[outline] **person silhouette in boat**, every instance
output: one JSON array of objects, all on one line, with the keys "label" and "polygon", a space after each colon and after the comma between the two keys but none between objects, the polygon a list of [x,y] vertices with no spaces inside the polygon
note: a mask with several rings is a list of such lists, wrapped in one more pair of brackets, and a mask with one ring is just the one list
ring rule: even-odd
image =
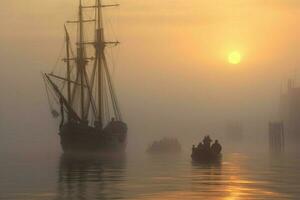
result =
[{"label": "person silhouette in boat", "polygon": [[221,153],[222,149],[222,147],[218,141],[219,140],[215,140],[215,142],[212,146],[211,149],[214,154],[216,154],[216,155]]},{"label": "person silhouette in boat", "polygon": [[192,147],[192,152],[194,153],[196,150],[196,148],[194,144]]},{"label": "person silhouette in boat", "polygon": [[200,142],[197,147],[199,149],[203,149],[204,146],[202,142]]},{"label": "person silhouette in boat", "polygon": [[206,150],[210,150],[211,146],[211,144],[212,140],[211,140],[210,136],[205,136],[205,138],[203,140],[204,147]]},{"label": "person silhouette in boat", "polygon": [[197,152],[199,153],[203,152],[204,148],[204,144],[201,142],[200,142],[197,147]]}]

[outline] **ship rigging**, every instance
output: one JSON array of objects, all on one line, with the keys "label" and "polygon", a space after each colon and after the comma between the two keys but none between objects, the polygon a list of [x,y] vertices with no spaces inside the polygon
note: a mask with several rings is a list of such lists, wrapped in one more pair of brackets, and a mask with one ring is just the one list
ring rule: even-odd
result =
[{"label": "ship rigging", "polygon": [[[61,107],[61,117],[60,132],[62,145],[65,151],[67,146],[71,148],[85,149],[89,145],[71,144],[80,139],[91,140],[99,140],[97,143],[90,141],[95,146],[91,149],[98,149],[96,146],[100,147],[110,142],[115,138],[124,143],[127,132],[127,126],[123,121],[119,106],[106,56],[106,48],[119,45],[119,41],[106,41],[103,23],[103,13],[102,9],[106,8],[119,6],[119,4],[103,4],[101,0],[95,0],[95,5],[84,5],[82,0],[79,0],[78,19],[71,21],[67,21],[64,26],[65,34],[65,57],[62,61],[65,63],[63,75],[51,72],[42,75],[47,86],[51,88],[52,93]],[[75,24],[77,28],[76,44],[76,52],[72,47],[73,43],[69,32],[68,27]],[[86,29],[93,27],[93,31],[87,34]],[[86,17],[85,13],[93,14],[92,18]],[[89,136],[82,132],[88,132],[93,133]],[[67,116],[66,122],[64,118],[65,113]],[[88,34],[93,36],[87,38]]]}]

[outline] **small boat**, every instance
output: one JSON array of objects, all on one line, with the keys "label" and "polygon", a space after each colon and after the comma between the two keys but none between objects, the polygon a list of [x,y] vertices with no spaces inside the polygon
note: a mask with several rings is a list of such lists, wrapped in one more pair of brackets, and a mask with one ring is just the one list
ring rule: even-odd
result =
[{"label": "small boat", "polygon": [[153,154],[160,153],[177,153],[181,152],[181,146],[179,142],[176,138],[164,138],[158,141],[154,141],[149,147],[148,146],[147,153]]},{"label": "small boat", "polygon": [[206,136],[203,140],[203,142],[200,142],[196,148],[195,145],[193,145],[191,157],[193,161],[200,162],[210,163],[215,162],[220,162],[222,157],[221,150],[222,152],[222,147],[219,143],[217,139],[214,144],[211,145],[212,140],[211,140],[209,136]]},{"label": "small boat", "polygon": [[191,156],[193,161],[199,162],[210,163],[217,162],[221,161],[222,157],[222,154],[221,153],[217,154],[211,152],[207,152],[203,151],[204,152],[193,151]]}]

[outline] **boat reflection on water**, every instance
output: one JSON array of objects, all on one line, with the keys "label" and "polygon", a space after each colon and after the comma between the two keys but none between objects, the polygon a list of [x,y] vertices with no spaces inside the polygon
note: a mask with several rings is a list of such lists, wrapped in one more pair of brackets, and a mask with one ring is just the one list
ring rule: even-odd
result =
[{"label": "boat reflection on water", "polygon": [[200,170],[203,169],[217,169],[221,170],[222,166],[222,156],[220,159],[213,161],[205,162],[191,161],[193,169],[195,170],[200,169]]},{"label": "boat reflection on water", "polygon": [[126,168],[126,159],[124,155],[113,156],[109,157],[105,156],[106,157],[91,155],[79,155],[63,154],[60,159],[59,167],[58,172],[58,185],[57,200],[72,199],[114,199],[116,198],[121,199],[123,196],[122,191],[120,186],[124,180],[124,172]]},{"label": "boat reflection on water", "polygon": [[[277,185],[272,185],[274,183],[269,182],[267,178],[260,178],[265,176],[268,174],[264,174],[260,176],[253,175],[249,173],[255,169],[249,169],[249,164],[246,164],[249,158],[247,158],[239,154],[229,156],[226,162],[202,163],[196,162],[192,162],[191,179],[191,192],[185,195],[192,197],[189,199],[196,199],[197,196],[201,195],[201,198],[209,200],[220,199],[228,200],[239,199],[287,199],[288,196],[283,193],[271,189],[270,185],[273,187],[277,187]],[[262,164],[257,161],[256,163]]]},{"label": "boat reflection on water", "polygon": [[213,162],[198,162],[192,161],[191,181],[191,185],[192,191],[196,191],[202,195],[206,195],[206,198],[210,197],[214,197],[217,193],[218,196],[222,190],[222,187],[220,187],[222,184],[224,177],[222,169],[222,162],[217,162],[219,161]]}]

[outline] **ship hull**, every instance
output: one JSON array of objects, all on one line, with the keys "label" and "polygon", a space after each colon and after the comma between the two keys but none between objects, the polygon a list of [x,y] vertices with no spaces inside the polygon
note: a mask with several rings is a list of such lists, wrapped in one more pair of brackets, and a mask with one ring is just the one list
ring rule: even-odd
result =
[{"label": "ship hull", "polygon": [[127,127],[125,123],[121,122],[111,122],[103,129],[101,129],[89,126],[85,124],[73,123],[67,123],[63,125],[60,129],[60,139],[62,148],[65,153],[106,153],[113,152],[120,153],[125,152],[126,145],[127,141]]}]

